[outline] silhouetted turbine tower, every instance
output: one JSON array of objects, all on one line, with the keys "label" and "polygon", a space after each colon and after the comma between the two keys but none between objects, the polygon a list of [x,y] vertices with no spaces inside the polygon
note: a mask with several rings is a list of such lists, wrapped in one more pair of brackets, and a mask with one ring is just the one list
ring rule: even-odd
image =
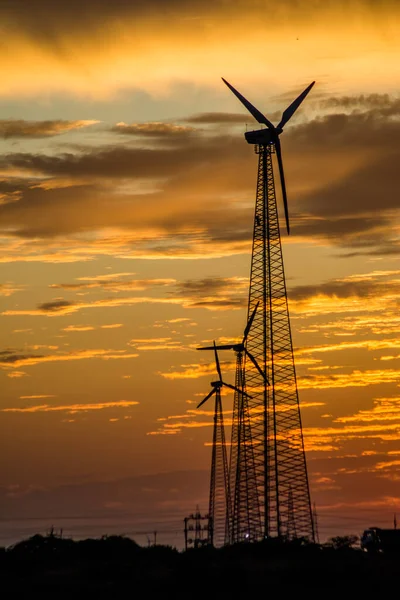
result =
[{"label": "silhouetted turbine tower", "polygon": [[247,394],[236,387],[227,383],[222,380],[222,375],[216,346],[214,341],[213,349],[215,357],[216,367],[219,378],[217,381],[211,382],[212,390],[199,404],[196,408],[199,408],[215,394],[214,425],[213,434],[210,487],[209,506],[209,514],[212,526],[212,532],[211,541],[216,547],[230,542],[231,535],[230,531],[231,521],[231,498],[227,454],[221,396],[221,388],[224,386],[233,390],[237,393]]},{"label": "silhouetted turbine tower", "polygon": [[200,350],[233,350],[236,355],[235,390],[232,421],[231,444],[229,467],[230,493],[232,499],[230,533],[230,542],[255,541],[262,536],[259,499],[257,491],[253,446],[251,434],[251,424],[247,396],[245,392],[244,354],[251,361],[262,377],[266,379],[265,375],[258,364],[256,360],[246,347],[246,340],[258,307],[258,302],[245,328],[242,341],[238,343],[197,348]]},{"label": "silhouetted turbine tower", "polygon": [[285,535],[289,527],[298,536],[305,536],[314,541],[314,532],[294,360],[277,208],[272,160],[272,154],[276,153],[280,176],[287,232],[290,230],[286,190],[280,141],[279,137],[285,126],[313,86],[313,81],[283,113],[281,121],[276,127],[229,83],[223,78],[225,83],[257,121],[267,127],[245,133],[246,142],[254,145],[259,158],[249,296],[248,315],[252,315],[255,305],[260,305],[247,335],[246,348],[256,360],[266,378],[256,369],[248,369],[248,354],[245,355],[246,386],[253,398],[248,400],[256,477],[256,486],[261,508],[261,527],[264,537]]}]

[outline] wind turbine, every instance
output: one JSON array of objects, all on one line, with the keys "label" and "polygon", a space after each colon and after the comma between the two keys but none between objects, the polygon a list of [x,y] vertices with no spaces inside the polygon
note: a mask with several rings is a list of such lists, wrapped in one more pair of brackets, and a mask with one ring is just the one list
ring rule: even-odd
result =
[{"label": "wind turbine", "polygon": [[216,346],[214,341],[214,346],[202,347],[196,349],[201,350],[234,350],[238,357],[244,354],[248,357],[260,374],[266,381],[268,385],[268,380],[265,373],[261,368],[255,358],[247,348],[246,345],[247,338],[259,305],[258,301],[249,319],[245,328],[242,340],[240,343],[221,345]]},{"label": "wind turbine", "polygon": [[[280,136],[288,122],[314,86],[314,81],[284,110],[280,122],[276,126],[229,83],[224,78],[223,81],[258,123],[267,127],[244,133],[247,143],[255,145],[255,150],[259,157],[255,207],[248,308],[249,324],[245,331],[245,341],[236,347],[243,353],[246,390],[252,394],[247,403],[256,477],[254,483],[246,482],[247,488],[255,488],[260,507],[259,538],[283,536],[294,514],[296,534],[314,540],[314,530],[293,351],[281,241],[280,228],[277,208],[272,155],[276,153],[278,163],[287,232],[290,233],[288,206]],[[232,517],[240,521],[240,531],[246,531],[246,511],[240,512]]]},{"label": "wind turbine", "polygon": [[230,485],[223,415],[221,397],[221,388],[224,386],[240,394],[249,395],[235,386],[227,383],[223,379],[216,345],[214,341],[213,347],[217,372],[219,380],[211,382],[211,390],[202,401],[198,404],[197,409],[204,405],[215,394],[214,423],[212,449],[211,471],[209,505],[209,515],[212,523],[213,531],[213,541],[214,545],[221,545],[230,541],[231,537],[230,531],[232,507],[231,502]]},{"label": "wind turbine", "polygon": [[267,129],[261,129],[244,133],[247,143],[263,146],[274,144],[278,161],[286,223],[287,233],[290,233],[289,217],[286,188],[282,156],[281,145],[279,137],[283,133],[283,128],[290,119],[311,90],[315,83],[313,82],[289,105],[283,113],[280,123],[275,127],[268,118],[255,107],[226,80],[223,77],[222,80],[258,122],[267,126]]},{"label": "wind turbine", "polygon": [[232,519],[230,528],[231,542],[235,543],[243,541],[256,541],[260,536],[260,507],[255,484],[256,480],[250,418],[245,390],[244,356],[247,356],[259,373],[268,384],[267,378],[255,358],[246,347],[247,337],[258,309],[259,303],[257,303],[245,327],[242,340],[240,343],[211,346],[196,348],[200,350],[233,350],[236,355],[235,393],[233,409],[229,466],[230,493],[233,504]]}]

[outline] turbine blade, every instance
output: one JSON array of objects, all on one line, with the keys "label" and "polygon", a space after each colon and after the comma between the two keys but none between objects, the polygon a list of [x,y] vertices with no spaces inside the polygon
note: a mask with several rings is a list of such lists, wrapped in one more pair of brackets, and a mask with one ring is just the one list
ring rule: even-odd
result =
[{"label": "turbine blade", "polygon": [[222,79],[227,86],[240,101],[252,115],[259,123],[267,125],[268,128],[275,131],[275,128],[271,122],[255,107],[241,94],[228,82],[223,78]]},{"label": "turbine blade", "polygon": [[198,409],[199,408],[216,392],[216,388],[213,388],[205,398],[200,402],[196,408]]},{"label": "turbine blade", "polygon": [[[228,350],[235,349],[233,348],[239,344],[229,344],[227,345],[223,345],[215,346],[216,349],[219,350]],[[210,347],[200,347],[196,349],[198,350],[214,350],[214,345]]]},{"label": "turbine blade", "polygon": [[222,385],[223,385],[235,391],[248,397],[248,398],[252,398],[252,396],[251,396],[245,392],[246,391],[241,390],[235,386],[232,385],[225,382],[221,381]]},{"label": "turbine blade", "polygon": [[237,344],[230,344],[228,345],[224,345],[216,346],[216,349],[219,350],[230,350],[234,348]]},{"label": "turbine blade", "polygon": [[283,165],[281,147],[280,140],[278,136],[276,136],[275,143],[276,152],[278,161],[281,183],[282,193],[284,208],[286,224],[287,232],[289,236],[290,230],[288,208],[287,197]]},{"label": "turbine blade", "polygon": [[252,313],[244,331],[244,335],[242,343],[244,344],[246,340],[251,327],[257,310],[259,305],[259,303],[258,301]]},{"label": "turbine blade", "polygon": [[256,360],[254,356],[246,349],[245,348],[245,352],[251,361],[263,378],[267,384],[268,386],[269,384],[269,383],[268,379]]},{"label": "turbine blade", "polygon": [[222,377],[220,365],[218,355],[217,348],[215,342],[214,343],[214,349],[216,365],[217,370],[218,374],[220,380],[222,380]]},{"label": "turbine blade", "polygon": [[278,130],[283,128],[284,126],[290,119],[313,87],[316,81],[314,81],[290,104],[288,108],[283,112],[281,121],[277,126]]},{"label": "turbine blade", "polygon": [[214,346],[210,346],[212,347],[200,347],[196,349],[198,350],[214,350]]}]

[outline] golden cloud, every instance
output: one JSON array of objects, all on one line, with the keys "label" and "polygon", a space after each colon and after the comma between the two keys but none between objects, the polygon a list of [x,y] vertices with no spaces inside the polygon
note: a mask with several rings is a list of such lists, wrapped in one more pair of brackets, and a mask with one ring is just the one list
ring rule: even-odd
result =
[{"label": "golden cloud", "polygon": [[[92,331],[96,329],[96,327],[87,325],[70,325],[62,329],[62,331],[71,332],[81,332]],[[123,327],[123,324],[111,324],[107,325],[100,325],[100,329],[114,329]]]},{"label": "golden cloud", "polygon": [[92,331],[96,328],[92,326],[76,325],[70,325],[62,329],[62,331],[71,332],[81,332]]},{"label": "golden cloud", "polygon": [[[215,363],[202,364],[196,363],[188,364],[181,365],[182,371],[158,372],[158,374],[167,379],[173,380],[180,379],[196,379],[208,375],[216,375],[216,368]],[[224,371],[232,371],[236,369],[236,363],[232,362],[224,362],[220,364]]]},{"label": "golden cloud", "polygon": [[0,366],[4,369],[13,369],[22,366],[30,366],[45,363],[95,359],[108,360],[116,360],[137,358],[139,355],[136,353],[128,353],[124,350],[90,349],[50,355],[43,355],[39,356],[19,354],[12,351],[8,351],[0,353]]},{"label": "golden cloud", "polygon": [[26,395],[18,397],[21,399],[38,399],[53,398],[57,396],[53,395],[43,394],[41,395]]},{"label": "golden cloud", "polygon": [[19,408],[8,408],[0,409],[1,412],[20,413],[56,412],[66,412],[72,414],[83,412],[119,408],[129,408],[140,403],[136,401],[129,401],[121,400],[123,401],[106,402],[82,404],[77,404],[57,406],[41,405]]},{"label": "golden cloud", "polygon": [[93,120],[86,120],[66,121],[62,120],[48,121],[27,121],[19,119],[0,120],[0,136],[6,138],[39,138],[57,135],[99,123],[99,121]]},{"label": "golden cloud", "polygon": [[145,123],[137,123],[129,124],[122,122],[118,122],[112,129],[112,131],[125,135],[136,135],[156,137],[160,137],[172,135],[186,135],[196,130],[194,127],[178,125],[170,123],[155,122]]},{"label": "golden cloud", "polygon": [[381,397],[375,399],[373,408],[368,410],[364,409],[359,410],[355,415],[342,416],[335,419],[335,422],[341,423],[362,422],[360,423],[376,422],[383,423],[386,421],[400,421],[400,397],[391,397],[387,398]]},{"label": "golden cloud", "polygon": [[169,337],[170,338],[135,338],[129,341],[129,345],[139,350],[143,351],[160,350],[164,350],[183,351],[189,349],[180,342]]},{"label": "golden cloud", "polygon": [[350,373],[345,374],[315,375],[307,375],[298,379],[298,385],[299,389],[324,389],[335,388],[362,387],[386,383],[396,383],[400,382],[400,370],[368,370],[364,371],[358,370],[354,370]]},{"label": "golden cloud", "polygon": [[[7,49],[0,72],[4,82],[3,95],[36,95],[44,92],[92,97],[106,97],[134,87],[150,94],[168,95],[175,82],[187,81],[197,85],[209,86],[218,81],[222,73],[229,75],[234,65],[236,79],[255,93],[259,82],[267,71],[272,91],[293,86],[293,80],[308,81],[311,72],[328,73],[348,84],[364,84],[373,71],[378,87],[391,82],[388,72],[395,72],[399,36],[396,4],[390,2],[380,3],[379,12],[373,9],[370,2],[340,2],[325,4],[311,2],[305,7],[293,2],[276,3],[240,2],[236,1],[229,4],[229,19],[226,18],[227,3],[175,3],[161,12],[141,3],[122,4],[105,10],[96,3],[84,15],[81,23],[75,18],[82,6],[75,3],[52,16],[52,6],[42,1],[36,20],[27,16],[29,9],[25,2],[7,4],[0,14],[4,25],[4,43]],[[259,57],[258,63],[249,71],[249,58]],[[267,60],[272,51],[277,58],[273,65]],[[351,78],[348,73],[349,49],[351,49]],[[291,60],[293,54],[297,56],[296,69]],[[268,23],[261,17],[269,14]],[[236,43],[240,36],[240,52]],[[341,43],[337,44],[339,32]]]},{"label": "golden cloud", "polygon": [[111,275],[107,276],[101,276],[96,279],[95,277],[87,278],[79,278],[79,283],[59,284],[53,284],[49,286],[49,288],[70,290],[93,289],[101,288],[105,290],[114,292],[134,290],[142,291],[152,287],[161,286],[168,286],[176,284],[176,280],[172,279],[153,279],[139,280],[121,281],[118,279],[125,274],[120,274],[116,276]]},{"label": "golden cloud", "polygon": [[400,340],[396,338],[397,339],[381,340],[363,340],[348,342],[342,342],[334,344],[330,344],[319,346],[314,346],[310,348],[303,348],[296,351],[296,355],[320,353],[321,352],[333,352],[337,351],[364,348],[370,351],[391,348],[400,348]]},{"label": "golden cloud", "polygon": [[3,296],[8,297],[15,293],[23,290],[25,286],[15,285],[11,283],[7,282],[6,283],[0,284],[0,296]]},{"label": "golden cloud", "polygon": [[20,378],[28,376],[28,374],[24,372],[20,371],[12,371],[5,374],[10,378]]}]

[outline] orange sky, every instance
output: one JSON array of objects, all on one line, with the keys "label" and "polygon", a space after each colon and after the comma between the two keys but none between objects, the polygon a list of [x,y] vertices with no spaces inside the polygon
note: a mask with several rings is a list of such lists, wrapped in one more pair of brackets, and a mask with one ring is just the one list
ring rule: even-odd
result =
[{"label": "orange sky", "polygon": [[[224,75],[276,123],[287,104],[313,79],[317,84],[282,137],[292,228],[292,236],[282,238],[312,500],[317,504],[322,538],[380,524],[391,526],[394,511],[400,510],[400,411],[399,222],[398,217],[400,110],[397,75],[399,54],[399,8],[395,2],[338,2],[252,1],[189,2],[152,0],[129,8],[124,0],[69,2],[61,8],[48,0],[21,1],[0,7],[3,52],[0,68],[0,311],[1,315],[0,382],[0,420],[4,449],[0,456],[1,545],[54,525],[75,536],[130,532],[142,543],[147,538],[134,532],[159,528],[162,541],[182,546],[182,518],[197,506],[206,511],[212,418],[210,410],[194,410],[215,375],[211,357],[194,349],[200,344],[239,338],[245,324],[257,163],[242,134],[253,121],[220,81]],[[233,358],[223,355],[223,372],[233,382]],[[233,397],[223,397],[228,424]]]}]

